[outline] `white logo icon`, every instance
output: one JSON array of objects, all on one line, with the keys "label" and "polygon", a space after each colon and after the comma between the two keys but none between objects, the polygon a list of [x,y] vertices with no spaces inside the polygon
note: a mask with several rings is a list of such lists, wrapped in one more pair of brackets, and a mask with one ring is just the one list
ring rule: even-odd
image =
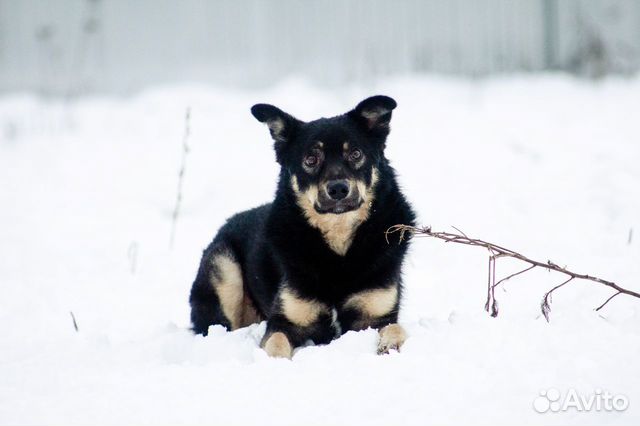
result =
[{"label": "white logo icon", "polygon": [[549,389],[540,391],[539,396],[535,399],[533,404],[534,408],[537,412],[542,413],[549,411],[551,408],[551,411],[555,412],[559,411],[560,407],[560,403],[558,401],[560,398],[560,392],[554,388]]}]

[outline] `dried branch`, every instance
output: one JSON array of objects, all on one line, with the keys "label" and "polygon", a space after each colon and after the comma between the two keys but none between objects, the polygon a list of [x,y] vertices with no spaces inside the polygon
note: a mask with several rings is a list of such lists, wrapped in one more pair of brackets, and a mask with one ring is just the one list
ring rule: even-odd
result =
[{"label": "dried branch", "polygon": [[79,330],[75,316],[73,312],[71,311],[70,310],[70,315],[72,319],[73,325],[76,332],[79,332]]},{"label": "dried branch", "polygon": [[178,176],[177,194],[174,208],[172,216],[172,221],[170,237],[170,248],[172,248],[174,242],[177,223],[179,216],[182,198],[182,191],[183,183],[186,167],[186,163],[187,155],[189,151],[188,140],[190,133],[190,108],[187,108],[185,115],[185,127],[182,142],[183,151],[182,152],[181,164]]},{"label": "dried branch", "polygon": [[551,298],[552,293],[556,290],[572,281],[576,277],[572,276],[562,283],[554,287],[544,295],[541,304],[541,309],[542,313],[547,321],[549,321],[549,317]]},{"label": "dried branch", "polygon": [[[547,321],[549,321],[550,304],[552,300],[552,293],[575,279],[579,279],[594,282],[615,289],[616,293],[594,310],[599,311],[615,297],[621,294],[625,294],[633,297],[640,298],[640,293],[620,287],[613,282],[589,275],[576,273],[549,260],[543,262],[531,259],[517,252],[483,240],[471,238],[455,227],[459,234],[448,232],[440,232],[432,231],[431,227],[420,228],[406,225],[394,225],[385,232],[385,238],[389,243],[388,234],[399,233],[399,241],[404,240],[408,232],[411,236],[422,236],[435,238],[450,242],[473,246],[483,247],[489,251],[488,281],[487,288],[487,298],[484,309],[493,317],[497,317],[499,311],[497,301],[495,297],[495,288],[510,279],[537,267],[561,273],[569,277],[566,281],[554,287],[544,295],[541,304],[541,311]],[[528,267],[496,281],[496,260],[501,257],[515,258],[530,265]]]}]

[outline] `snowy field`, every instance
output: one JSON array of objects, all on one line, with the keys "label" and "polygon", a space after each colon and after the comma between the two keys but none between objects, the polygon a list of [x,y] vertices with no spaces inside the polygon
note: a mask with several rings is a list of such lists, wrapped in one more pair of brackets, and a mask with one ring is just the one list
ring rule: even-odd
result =
[{"label": "snowy field", "polygon": [[[304,120],[341,113],[371,94],[388,94],[397,100],[387,152],[422,223],[444,231],[455,225],[469,235],[484,238],[544,261],[548,259],[577,271],[597,275],[638,291],[640,282],[640,79],[585,82],[558,75],[472,81],[434,78],[395,78],[371,86],[320,90],[299,80],[288,80],[268,90],[248,91],[188,86],[153,89],[130,98],[93,97],[65,102],[42,99],[28,94],[3,95],[0,102],[0,425],[68,424],[369,425],[487,424],[628,425],[640,423],[640,300],[620,295],[597,314],[593,309],[613,293],[606,287],[577,280],[554,293],[549,323],[539,314],[541,295],[565,278],[546,271],[531,271],[496,292],[501,314],[495,319],[485,313],[487,252],[430,239],[415,239],[405,270],[406,291],[400,320],[411,335],[400,353],[375,356],[376,331],[350,332],[327,346],[299,348],[291,361],[269,359],[258,347],[265,323],[229,333],[218,327],[206,339],[189,333],[188,293],[202,252],[226,217],[272,199],[277,169],[267,129],[249,115],[252,103],[271,102]],[[541,391],[556,388],[564,399],[571,390],[586,398],[607,391],[630,402],[626,411],[565,411],[537,413],[533,405]],[[187,106],[192,113],[182,207],[172,249],[169,240]],[[501,277],[523,266],[499,259],[496,270]],[[79,331],[75,332],[70,312],[75,314]]]}]

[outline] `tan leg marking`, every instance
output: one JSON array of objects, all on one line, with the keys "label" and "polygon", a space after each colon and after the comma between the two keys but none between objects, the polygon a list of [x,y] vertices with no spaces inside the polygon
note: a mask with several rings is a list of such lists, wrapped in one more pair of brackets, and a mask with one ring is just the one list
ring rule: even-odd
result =
[{"label": "tan leg marking", "polygon": [[392,312],[395,307],[398,296],[398,289],[394,284],[392,287],[384,289],[367,290],[350,296],[342,306],[346,309],[355,309],[361,314],[361,318],[356,320],[350,327],[354,330],[362,330],[368,328],[373,324],[375,319],[385,316]]},{"label": "tan leg marking", "polygon": [[223,313],[231,323],[231,330],[239,328],[242,321],[242,311],[244,295],[243,282],[241,270],[239,265],[231,256],[223,254],[216,254],[212,260],[215,271],[210,275],[210,281],[219,299]]},{"label": "tan leg marking", "polygon": [[273,357],[282,358],[286,358],[290,359],[292,356],[292,352],[293,350],[291,344],[285,334],[281,332],[276,332],[263,339],[262,346],[269,356]]},{"label": "tan leg marking", "polygon": [[377,350],[377,354],[385,354],[389,352],[390,349],[399,350],[405,341],[407,336],[403,328],[399,324],[395,323],[394,324],[390,324],[380,329],[379,334],[380,337]]},{"label": "tan leg marking", "polygon": [[368,188],[363,181],[354,181],[357,187],[363,202],[360,207],[356,210],[340,214],[333,214],[331,213],[321,214],[316,211],[314,207],[318,198],[318,186],[312,185],[304,191],[300,191],[299,185],[295,175],[291,177],[291,186],[297,197],[297,203],[303,211],[310,225],[320,230],[328,246],[337,254],[344,256],[348,250],[352,242],[355,231],[360,224],[368,219],[370,211],[369,209],[374,198],[374,188],[378,180],[378,173],[376,169],[373,169],[372,174],[371,184]]},{"label": "tan leg marking", "polygon": [[352,308],[357,310],[365,316],[376,318],[389,314],[395,306],[398,296],[398,291],[397,286],[394,285],[388,288],[369,290],[354,294],[347,299],[343,306],[345,308]]},{"label": "tan leg marking", "polygon": [[305,327],[314,323],[322,313],[329,311],[329,308],[324,304],[320,302],[301,298],[289,289],[285,288],[280,292],[280,298],[282,310],[287,319],[298,326]]},{"label": "tan leg marking", "polygon": [[235,330],[259,322],[263,319],[255,307],[249,296],[244,290],[242,275],[240,266],[230,255],[224,254],[216,254],[212,260],[215,270],[210,277],[210,281],[218,296],[223,313],[231,323],[231,330]]}]

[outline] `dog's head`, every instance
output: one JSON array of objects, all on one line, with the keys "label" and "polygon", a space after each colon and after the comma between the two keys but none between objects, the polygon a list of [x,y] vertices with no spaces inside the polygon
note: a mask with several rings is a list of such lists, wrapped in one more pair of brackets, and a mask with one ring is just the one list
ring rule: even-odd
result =
[{"label": "dog's head", "polygon": [[384,96],[376,96],[365,99],[349,112],[332,118],[322,118],[308,122],[303,122],[284,112],[273,105],[261,104],[254,105],[251,110],[256,119],[268,125],[271,135],[275,142],[276,157],[289,179],[288,183],[298,198],[298,204],[310,215],[312,208],[314,215],[340,215],[344,213],[362,211],[361,206],[366,206],[367,213],[378,177],[378,167],[382,158],[392,112],[397,103],[391,98]]}]

